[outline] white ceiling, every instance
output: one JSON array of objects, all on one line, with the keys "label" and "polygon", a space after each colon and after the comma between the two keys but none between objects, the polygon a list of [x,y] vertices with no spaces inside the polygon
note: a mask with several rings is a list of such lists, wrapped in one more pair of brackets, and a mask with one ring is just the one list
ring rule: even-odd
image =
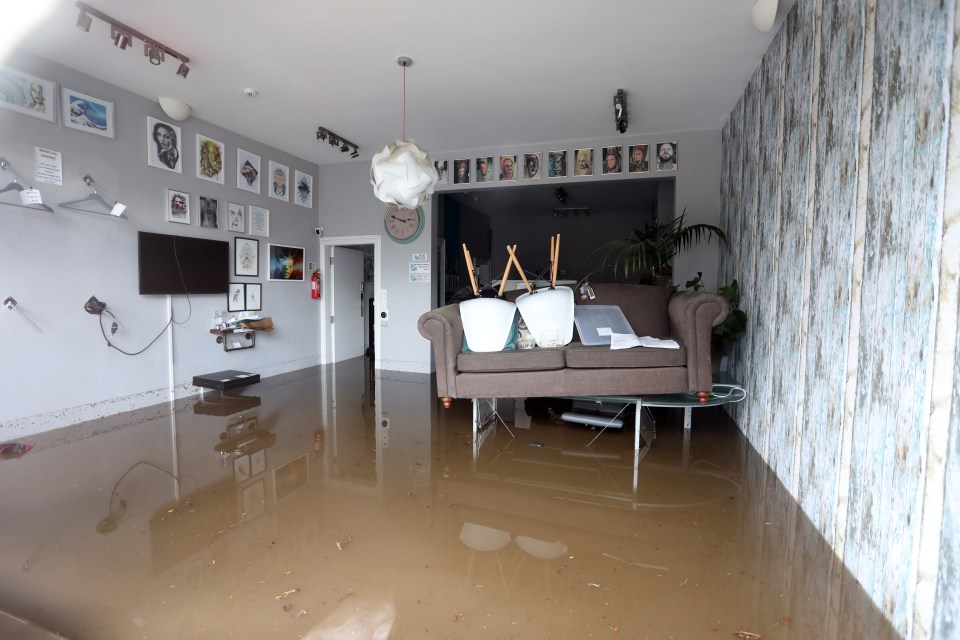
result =
[{"label": "white ceiling", "polygon": [[[614,136],[613,95],[620,87],[627,92],[629,135],[719,128],[746,85],[774,35],[757,32],[749,21],[753,0],[486,0],[482,2],[365,0],[273,0],[269,3],[246,0],[167,0],[159,3],[128,0],[88,0],[90,5],[192,59],[188,79],[177,78],[175,59],[153,67],[144,56],[140,40],[124,52],[113,46],[107,24],[95,19],[88,34],[75,27],[78,11],[73,0],[14,0],[14,4],[52,4],[52,11],[18,43],[24,49],[154,100],[163,94],[189,103],[196,116],[321,165],[349,161],[348,157],[315,140],[316,127],[323,126],[359,145],[363,163],[403,132],[403,71],[395,61],[402,54],[415,60],[407,72],[406,133],[435,155],[467,150]],[[781,1],[779,21],[794,0]],[[259,97],[244,97],[244,87],[256,88]]]}]

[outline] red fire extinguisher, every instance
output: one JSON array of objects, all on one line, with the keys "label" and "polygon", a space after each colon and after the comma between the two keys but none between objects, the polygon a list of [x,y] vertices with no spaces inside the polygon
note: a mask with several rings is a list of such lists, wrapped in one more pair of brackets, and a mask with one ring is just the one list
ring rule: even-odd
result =
[{"label": "red fire extinguisher", "polygon": [[312,275],[311,280],[311,298],[315,299],[319,299],[321,296],[321,282],[322,276],[319,270],[315,270]]}]

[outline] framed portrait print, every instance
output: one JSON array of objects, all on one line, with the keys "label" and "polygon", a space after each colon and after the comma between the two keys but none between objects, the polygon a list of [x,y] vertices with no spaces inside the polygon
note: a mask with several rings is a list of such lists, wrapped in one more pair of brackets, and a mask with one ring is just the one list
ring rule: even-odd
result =
[{"label": "framed portrait print", "polygon": [[309,466],[307,454],[305,453],[273,469],[274,489],[274,501],[278,502],[298,490],[309,485]]},{"label": "framed portrait print", "polygon": [[475,162],[476,164],[476,182],[491,182],[494,180],[493,161],[493,157],[486,156],[484,157],[478,157]]},{"label": "framed portrait print", "polygon": [[268,280],[285,281],[304,281],[304,248],[281,245],[268,244]]},{"label": "framed portrait print", "polygon": [[234,275],[255,277],[259,275],[259,241],[254,239],[234,237]]},{"label": "framed portrait print", "polygon": [[147,157],[148,165],[154,167],[182,174],[181,127],[147,116],[146,121],[147,125],[146,132]]},{"label": "framed portrait print", "polygon": [[228,230],[233,232],[242,233],[246,233],[246,220],[245,207],[246,206],[234,203],[228,203]]},{"label": "framed portrait print", "polygon": [[470,179],[469,171],[470,161],[469,159],[455,159],[453,162],[454,169],[453,184],[464,184],[469,183]]},{"label": "framed portrait print", "polygon": [[602,171],[603,175],[621,173],[622,169],[621,159],[622,153],[622,147],[617,146],[613,147],[602,147],[603,161],[603,167]]},{"label": "framed portrait print", "polygon": [[199,224],[201,228],[219,229],[218,202],[216,198],[201,196],[199,198]]},{"label": "framed portrait print", "polygon": [[294,197],[295,204],[309,208],[312,208],[313,198],[313,176],[310,174],[305,174],[296,169],[295,174]]},{"label": "framed portrait print", "polygon": [[260,194],[260,176],[261,158],[257,155],[238,148],[237,151],[237,187],[250,192]]},{"label": "framed portrait print", "polygon": [[211,181],[220,184],[224,184],[225,162],[225,144],[197,133],[196,138],[197,178]]},{"label": "framed portrait print", "polygon": [[502,155],[499,159],[499,181],[511,181],[516,180],[516,155]]},{"label": "framed portrait print", "polygon": [[440,160],[438,161],[434,161],[434,166],[438,176],[438,180],[437,184],[442,185],[448,184],[448,160]]},{"label": "framed portrait print", "polygon": [[675,142],[665,142],[657,143],[656,148],[657,155],[656,157],[657,171],[671,171],[676,170],[678,165],[677,152],[677,143]]},{"label": "framed portrait print", "polygon": [[258,283],[253,284],[246,284],[245,289],[245,310],[250,311],[258,311],[262,309],[262,286]]},{"label": "framed portrait print", "polygon": [[250,224],[250,234],[256,236],[269,237],[269,231],[270,227],[269,220],[270,211],[267,209],[251,205],[249,206]]},{"label": "framed portrait print", "polygon": [[167,221],[184,224],[190,224],[190,194],[185,192],[171,189],[167,189],[166,194],[165,209]]},{"label": "framed portrait print", "polygon": [[567,150],[560,150],[558,151],[550,151],[548,154],[548,178],[552,178],[567,177]]},{"label": "framed portrait print", "polygon": [[228,286],[227,303],[227,310],[231,312],[244,310],[246,301],[245,286],[243,283],[235,283],[231,282]]},{"label": "framed portrait print", "polygon": [[593,151],[592,147],[587,149],[579,149],[575,150],[575,165],[574,176],[593,176]]},{"label": "framed portrait print", "polygon": [[540,165],[541,153],[524,153],[524,179],[540,179],[542,176]]},{"label": "framed portrait print", "polygon": [[64,127],[78,130],[109,138],[115,138],[114,109],[113,102],[94,97],[65,87],[61,87],[61,120]]},{"label": "framed portrait print", "polygon": [[649,172],[648,148],[647,144],[629,145],[629,157],[628,168],[630,173]]},{"label": "framed portrait print", "polygon": [[0,94],[0,107],[45,120],[49,122],[55,122],[57,109],[56,104],[56,83],[9,68],[1,68],[0,73],[0,87],[4,87]]},{"label": "framed portrait print", "polygon": [[268,195],[273,198],[288,201],[289,197],[289,168],[284,165],[271,161],[268,163],[269,171],[269,180]]}]

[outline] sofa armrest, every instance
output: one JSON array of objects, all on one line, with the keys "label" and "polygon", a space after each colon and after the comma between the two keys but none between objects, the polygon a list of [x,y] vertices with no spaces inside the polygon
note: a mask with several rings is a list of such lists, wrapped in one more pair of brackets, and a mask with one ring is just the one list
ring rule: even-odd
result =
[{"label": "sofa armrest", "polygon": [[689,387],[690,392],[710,391],[712,387],[711,340],[712,328],[722,323],[729,314],[729,304],[723,297],[715,293],[701,292],[681,292],[672,296],[668,305],[668,312],[672,336],[686,346]]},{"label": "sofa armrest", "polygon": [[424,313],[418,320],[418,329],[422,336],[431,341],[435,360],[438,397],[456,397],[457,354],[462,350],[464,338],[463,327],[458,304],[451,304]]}]

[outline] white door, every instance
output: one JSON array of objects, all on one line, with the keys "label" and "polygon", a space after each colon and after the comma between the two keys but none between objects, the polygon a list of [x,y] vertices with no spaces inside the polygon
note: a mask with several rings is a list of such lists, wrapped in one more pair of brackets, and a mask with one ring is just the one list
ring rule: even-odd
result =
[{"label": "white door", "polygon": [[331,267],[333,288],[331,301],[333,321],[332,325],[333,339],[333,363],[361,356],[364,352],[364,334],[367,324],[366,312],[364,308],[363,284],[364,278],[364,251],[341,246],[331,248],[333,263]]}]

